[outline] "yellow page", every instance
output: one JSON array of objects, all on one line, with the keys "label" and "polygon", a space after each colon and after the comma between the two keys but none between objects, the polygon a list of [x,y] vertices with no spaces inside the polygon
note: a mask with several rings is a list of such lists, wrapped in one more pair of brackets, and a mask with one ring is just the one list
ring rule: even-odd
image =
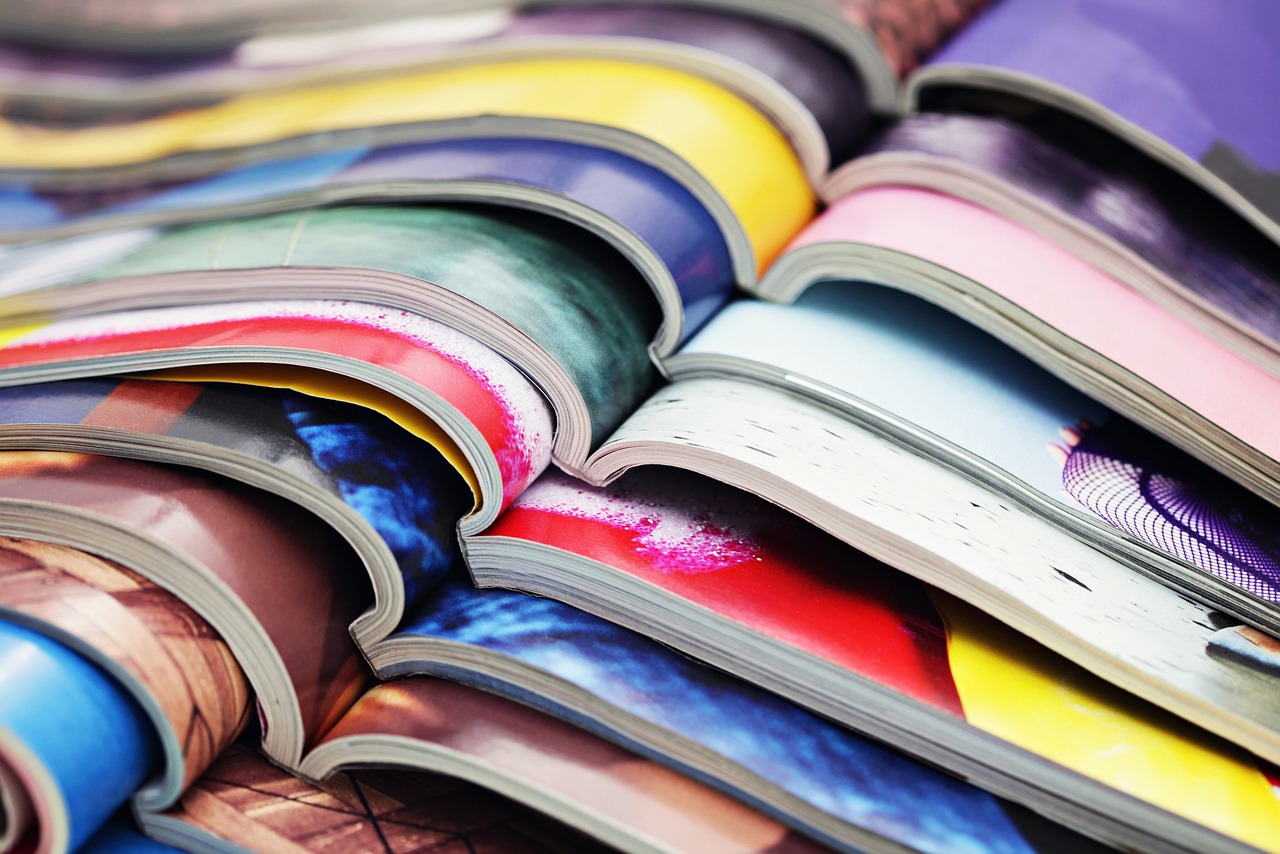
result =
[{"label": "yellow page", "polygon": [[430,417],[394,394],[355,379],[321,370],[289,365],[258,363],[237,363],[160,370],[136,374],[147,379],[187,382],[225,382],[289,389],[319,398],[355,404],[380,413],[440,451],[445,458],[465,479],[478,499],[479,493],[478,478],[458,446]]},{"label": "yellow page", "polygon": [[1089,777],[1234,838],[1270,851],[1280,839],[1280,800],[1250,754],[1102,680],[961,601],[932,590],[931,596],[948,625],[948,654],[966,717],[971,724]]},{"label": "yellow page", "polygon": [[738,216],[750,240],[761,270],[812,216],[814,201],[801,164],[779,131],[752,107],[732,93],[694,75],[656,66],[615,60],[557,59],[496,62],[237,97],[218,104],[125,124],[66,130],[0,123],[0,168],[45,169],[104,167],[141,163],[179,153],[241,148],[319,132],[487,115],[531,116],[613,126],[653,140],[681,157],[708,180]]}]

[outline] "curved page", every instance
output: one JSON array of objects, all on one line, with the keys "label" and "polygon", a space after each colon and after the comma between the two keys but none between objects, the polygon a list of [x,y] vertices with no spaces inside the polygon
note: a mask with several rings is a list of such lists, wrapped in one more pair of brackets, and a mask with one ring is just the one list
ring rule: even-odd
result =
[{"label": "curved page", "polygon": [[462,521],[463,530],[483,526],[549,463],[552,421],[545,400],[513,366],[470,338],[419,316],[357,303],[291,301],[229,304],[119,313],[56,322],[42,326],[8,330],[7,346],[0,353],[0,384],[15,384],[43,379],[98,376],[132,370],[216,364],[277,362],[326,370],[362,380],[405,399],[435,419],[460,448],[481,482],[476,509]]},{"label": "curved page", "polygon": [[1264,655],[1252,666],[1225,661],[1210,646],[1216,629],[1213,612],[1084,544],[978,484],[801,398],[740,380],[696,379],[672,384],[645,403],[598,456],[595,475],[604,481],[635,465],[666,464],[698,472],[769,499],[873,556],[971,603],[1096,674],[1273,762],[1280,757],[1280,686],[1258,674],[1269,669]]},{"label": "curved page", "polygon": [[943,306],[1027,354],[1055,374],[1274,502],[1280,504],[1280,431],[1275,431],[1271,415],[1280,400],[1280,380],[1057,246],[1002,217],[965,202],[934,193],[904,188],[875,188],[843,197],[814,222],[759,287],[759,294],[786,302],[816,280],[869,281],[906,290]]},{"label": "curved page", "polygon": [[159,736],[165,768],[133,798],[138,809],[164,809],[176,801],[182,790],[204,771],[248,724],[252,708],[249,686],[230,649],[210,625],[178,599],[145,578],[121,566],[75,550],[33,540],[0,537],[0,607],[8,621],[24,623],[76,649],[120,680],[148,713]]},{"label": "curved page", "polygon": [[1045,122],[956,114],[914,114],[887,129],[868,145],[863,155],[831,175],[823,191],[829,201],[867,187],[897,184],[934,190],[984,206],[1052,240],[1149,299],[1276,374],[1280,368],[1280,249],[1210,194],[1177,179],[1166,167],[1134,151],[1099,140],[1076,140]]},{"label": "curved page", "polygon": [[70,851],[86,841],[146,780],[160,760],[160,750],[147,716],[122,685],[92,664],[38,632],[0,620],[0,759],[26,791],[33,813],[19,847],[37,854]]},{"label": "curved page", "polygon": [[0,529],[12,536],[34,537],[94,553],[134,569],[177,596],[213,625],[230,647],[256,693],[265,750],[278,762],[296,765],[304,749],[321,736],[362,691],[368,676],[347,629],[369,600],[367,580],[348,549],[328,527],[294,505],[226,479],[179,467],[80,454],[6,451],[0,454]]},{"label": "curved page", "polygon": [[759,266],[766,265],[813,212],[813,200],[804,172],[784,138],[758,112],[729,92],[698,77],[653,66],[609,60],[530,60],[464,65],[451,69],[317,86],[295,91],[246,95],[209,107],[126,124],[74,130],[39,129],[0,123],[0,166],[16,177],[39,171],[134,166],[138,175],[178,177],[194,169],[205,174],[234,157],[278,155],[298,150],[304,137],[336,147],[347,146],[356,130],[365,141],[376,127],[380,144],[423,139],[426,122],[458,121],[485,115],[542,117],[617,127],[655,141],[704,176],[737,216],[749,238]]},{"label": "curved page", "polygon": [[868,121],[867,110],[857,110],[862,80],[841,57],[816,39],[792,28],[728,11],[620,4],[616,6],[520,9],[510,13],[495,10],[347,28],[340,34],[281,34],[247,39],[224,53],[182,56],[95,55],[9,43],[0,48],[0,82],[9,115],[36,118],[54,113],[62,119],[185,107],[249,91],[307,84],[400,68],[418,68],[474,52],[497,57],[541,49],[582,56],[606,50],[616,58],[627,55],[703,74],[755,102],[797,146],[809,149],[804,158],[812,174],[822,174],[828,149],[841,161],[861,135]]},{"label": "curved page", "polygon": [[[1235,527],[1260,553],[1278,553],[1264,532],[1280,526],[1280,512],[1241,489],[1229,487],[1190,458],[1124,420],[969,323],[921,299],[890,288],[827,283],[810,287],[788,306],[747,299],[728,306],[668,364],[672,380],[701,376],[729,376],[779,387],[835,409],[856,422],[989,487],[1077,537],[1203,601],[1272,630],[1280,630],[1280,571],[1276,558],[1254,560],[1245,555],[1218,555],[1210,541],[1197,546],[1178,534],[1178,525],[1154,512],[1141,522],[1116,507],[1101,514],[1062,471],[1082,439],[1126,429],[1134,435],[1127,448],[1112,451],[1116,461],[1137,461],[1136,447],[1150,447],[1148,467],[1159,476],[1180,475],[1188,490],[1220,516],[1243,520]],[[1114,491],[1098,479],[1092,492]]]},{"label": "curved page", "polygon": [[90,450],[99,454],[175,462],[223,474],[301,505],[340,533],[363,559],[373,585],[374,605],[352,623],[351,632],[358,644],[369,645],[390,633],[401,620],[407,603],[414,604],[452,564],[456,521],[465,514],[473,501],[467,483],[444,456],[385,416],[366,407],[280,389],[238,384],[197,384],[108,377],[0,388],[0,447],[12,450]]},{"label": "curved page", "polygon": [[303,772],[336,783],[342,778],[334,770],[390,765],[406,769],[443,771],[491,788],[626,851],[815,851],[819,848],[776,822],[707,787],[560,720],[498,696],[449,682],[418,677],[383,683],[370,690],[304,763]]},{"label": "curved page", "polygon": [[846,850],[893,845],[926,850],[952,850],[973,844],[1006,851],[1038,851],[1042,834],[1057,835],[1071,844],[1085,845],[1085,839],[1025,814],[982,791],[810,713],[785,700],[691,660],[646,637],[556,601],[508,591],[475,589],[463,570],[442,584],[398,633],[369,651],[370,661],[383,679],[410,674],[439,675],[486,689],[554,714],[742,799],[816,840]]},{"label": "curved page", "polygon": [[596,238],[545,216],[495,208],[362,206],[315,209],[175,228],[69,284],[16,295],[0,307],[17,322],[33,315],[60,317],[131,309],[268,299],[353,300],[415,314],[458,330],[492,348],[529,374],[556,406],[556,455],[575,468],[654,386],[656,370],[645,350],[657,327],[668,322],[679,329],[681,306],[669,293],[658,301],[631,264]]},{"label": "curved page", "polygon": [[1228,8],[1209,0],[1184,0],[1174,3],[1124,0],[1014,0],[1000,3],[938,53],[912,83],[911,97],[925,106],[948,90],[1006,93],[1076,115],[1134,143],[1210,189],[1254,221],[1275,240],[1280,234],[1280,116],[1261,107],[1280,84],[1280,60],[1273,48],[1280,38],[1280,10],[1268,0],[1241,0]]},{"label": "curved page", "polygon": [[[546,472],[486,532],[467,541],[468,565],[478,583],[547,595],[612,619],[844,723],[932,761],[976,783],[1124,848],[1199,851],[1266,845],[1280,827],[1280,802],[1254,758],[1097,679],[976,611],[872,559],[763,500],[678,469],[642,466],[604,488],[590,488],[558,472]],[[1125,732],[1125,747],[1118,750],[1116,732]]]},{"label": "curved page", "polygon": [[729,239],[704,204],[678,181],[646,162],[602,146],[533,137],[470,136],[460,139],[377,147],[357,147],[233,167],[211,176],[184,181],[97,188],[39,188],[26,183],[0,188],[0,234],[9,239],[43,239],[98,229],[210,219],[341,202],[467,200],[530,208],[565,219],[598,234],[630,259],[647,279],[663,309],[662,325],[653,345],[658,356],[665,355],[724,302],[738,279],[744,282],[756,274],[751,262],[733,258]]}]

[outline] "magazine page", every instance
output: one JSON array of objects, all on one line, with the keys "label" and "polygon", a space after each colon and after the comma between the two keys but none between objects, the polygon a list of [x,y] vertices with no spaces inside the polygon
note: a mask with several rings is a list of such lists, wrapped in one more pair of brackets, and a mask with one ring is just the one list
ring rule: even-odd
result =
[{"label": "magazine page", "polygon": [[1280,319],[1274,306],[1280,289],[1280,249],[1214,196],[1177,178],[1167,167],[1135,151],[1103,140],[1078,140],[1043,120],[926,112],[908,116],[879,134],[856,160],[831,175],[823,190],[829,201],[866,187],[899,183],[951,194],[992,210],[1048,238],[1165,308],[1271,370],[1280,373]]},{"label": "magazine page", "polygon": [[978,457],[1060,506],[1069,502],[1062,488],[1061,462],[1051,450],[1062,443],[1061,431],[1083,422],[1102,424],[1114,417],[1110,411],[975,326],[922,299],[890,288],[873,286],[850,287],[829,283],[812,286],[788,306],[748,299],[730,304],[668,363],[668,373],[675,381],[691,373],[717,372],[750,380],[759,365],[788,388],[826,402],[858,401],[887,421],[897,419],[944,441],[954,452]]},{"label": "magazine page", "polygon": [[553,54],[630,56],[699,73],[754,101],[790,138],[811,131],[817,145],[814,175],[824,172],[825,150],[849,149],[867,121],[865,113],[839,108],[839,102],[862,87],[859,78],[835,52],[800,32],[728,11],[652,6],[642,11],[622,4],[618,6],[489,10],[373,24],[336,33],[280,33],[247,39],[224,52],[181,56],[95,55],[9,43],[0,48],[0,82],[9,115],[22,118],[89,119],[108,112],[117,118],[139,113],[194,106],[241,92],[300,85],[403,68],[417,68],[471,54],[494,56]]},{"label": "magazine page", "polygon": [[[468,565],[478,583],[551,596],[652,635],[665,643],[967,777],[1068,823],[1080,823],[1117,846],[1223,850],[1233,844],[1265,846],[1280,821],[1280,801],[1254,758],[1156,708],[1133,699],[977,611],[831,538],[775,505],[677,468],[635,468],[606,488],[592,488],[553,470],[546,473],[487,531],[467,542]],[[1118,751],[1114,735],[1121,730],[1128,746]]]},{"label": "magazine page", "polygon": [[[353,300],[411,311],[477,338],[535,376],[559,410],[560,455],[572,463],[600,442],[653,386],[657,374],[645,350],[661,320],[652,291],[620,254],[579,229],[546,216],[508,209],[405,205],[321,208],[261,217],[233,219],[173,229],[138,250],[69,285],[29,296],[34,310],[55,313],[161,307],[189,301],[179,295],[186,290],[200,303],[279,298]],[[554,359],[554,371],[530,360],[530,341]],[[672,325],[680,329],[680,305],[666,305]],[[386,272],[401,278],[379,285],[375,273]],[[138,294],[118,298],[127,286]],[[580,400],[560,402],[575,392]]]},{"label": "magazine page", "polygon": [[147,716],[121,684],[91,663],[41,633],[0,620],[0,760],[24,789],[32,814],[17,847],[38,854],[50,854],[75,848],[89,838],[139,788],[162,761],[158,742]]},{"label": "magazine page", "polygon": [[[1280,455],[1280,434],[1272,428],[1269,401],[1280,401],[1280,380],[1071,254],[1010,221],[968,203],[939,194],[908,188],[873,188],[844,197],[813,222],[761,286],[759,293],[787,301],[816,280],[867,280],[908,290],[965,317],[1033,358],[1064,379],[1276,503],[1280,503],[1280,483],[1274,472]],[[823,269],[803,269],[816,260]]]},{"label": "magazine page", "polygon": [[614,127],[654,141],[703,175],[733,212],[747,234],[761,270],[813,213],[812,191],[796,155],[779,132],[751,106],[725,90],[694,75],[620,60],[532,60],[465,64],[449,69],[314,86],[297,90],[242,95],[208,107],[130,123],[75,129],[38,128],[0,122],[0,167],[12,178],[31,177],[45,170],[119,169],[119,173],[159,178],[208,173],[227,163],[231,153],[280,156],[314,149],[322,134],[327,147],[349,147],[358,132],[359,140],[390,144],[424,139],[432,123],[454,122],[485,115],[548,118]]},{"label": "magazine page", "polygon": [[187,851],[237,850],[301,854],[305,852],[452,850],[491,854],[508,851],[527,851],[531,854],[603,853],[606,849],[588,837],[500,795],[454,777],[403,768],[366,768],[338,773],[317,784],[305,781],[269,763],[253,749],[236,744],[186,793],[178,806],[164,814],[142,816],[143,830],[153,837],[179,844]]},{"label": "magazine page", "polygon": [[[1268,533],[1280,519],[1277,510],[1161,440],[1110,412],[977,327],[924,300],[890,288],[829,282],[810,287],[788,306],[748,299],[729,305],[667,365],[672,380],[708,375],[762,382],[834,408],[861,425],[982,483],[1072,534],[1200,600],[1266,628],[1280,630],[1280,564],[1273,555],[1280,554]],[[1111,471],[1142,463],[1148,479],[1178,478],[1181,503],[1214,509],[1215,529],[1242,545],[1233,550],[1215,548],[1212,533],[1187,531],[1153,504],[1141,520],[1133,516],[1138,487],[1122,492],[1118,478],[1075,474],[1089,448],[1077,448],[1086,435],[1091,445],[1112,434],[1129,437],[1122,447],[1114,441],[1106,454]],[[1064,467],[1072,455],[1071,474],[1064,477]]]},{"label": "magazine page", "polygon": [[971,480],[865,430],[829,410],[780,391],[731,379],[694,379],[672,384],[649,399],[598,456],[595,474],[602,482],[635,465],[666,464],[692,470],[767,498],[873,556],[977,606],[1094,673],[1267,759],[1280,758],[1280,730],[1274,684],[1257,673],[1268,668],[1269,657],[1261,650],[1254,668],[1224,661],[1209,646],[1217,627],[1212,610],[1130,569]]},{"label": "magazine page", "polygon": [[[167,224],[304,207],[317,203],[442,200],[470,200],[531,207],[595,231],[621,249],[648,280],[663,307],[663,323],[654,345],[659,354],[667,352],[722,304],[736,281],[755,277],[753,261],[733,256],[734,245],[699,197],[674,178],[643,160],[597,145],[586,145],[529,135],[513,137],[476,136],[394,146],[349,148],[233,167],[207,177],[120,186],[59,188],[20,183],[0,188],[0,238],[25,240],[144,223]],[[428,270],[404,269],[426,278],[437,273],[424,258]],[[192,269],[196,261],[188,257],[183,269]],[[409,260],[399,254],[393,259],[405,265]]]},{"label": "magazine page", "polygon": [[383,387],[435,418],[465,453],[482,486],[476,509],[463,523],[481,528],[550,462],[551,414],[544,398],[514,366],[468,337],[419,316],[358,303],[288,301],[215,305],[107,314],[7,330],[6,346],[0,350],[0,385],[43,379],[98,376],[129,370],[220,363],[275,361],[333,371]]},{"label": "magazine page", "polygon": [[398,634],[369,651],[369,659],[383,680],[411,674],[436,675],[480,687],[563,718],[682,772],[690,773],[732,796],[758,805],[785,823],[823,843],[847,850],[893,843],[904,847],[951,848],[980,842],[1007,850],[1037,850],[1039,833],[1060,834],[1072,844],[1086,844],[1084,838],[1035,818],[983,791],[811,713],[779,697],[681,655],[647,637],[554,600],[497,589],[477,590],[463,569],[440,585]]},{"label": "magazine page", "polygon": [[264,749],[278,762],[296,765],[305,747],[321,736],[364,689],[368,674],[347,629],[370,601],[369,585],[352,552],[332,530],[295,505],[229,480],[186,468],[82,454],[8,451],[0,453],[0,530],[11,536],[28,536],[88,551],[128,566],[180,598],[214,626],[227,643],[254,688],[263,725]]},{"label": "magazine page", "polygon": [[1208,187],[1250,217],[1274,237],[1280,233],[1280,116],[1261,107],[1280,83],[1280,60],[1273,48],[1280,35],[1280,9],[1266,0],[1243,0],[1227,10],[1210,0],[1171,4],[1125,0],[1013,0],[999,4],[935,55],[913,86],[914,102],[928,107],[936,89],[1007,93],[1077,115],[1129,140]]},{"label": "magazine page", "polygon": [[407,603],[415,603],[454,560],[455,526],[473,505],[473,493],[452,462],[386,416],[364,406],[300,393],[291,389],[220,383],[203,384],[106,377],[0,388],[0,447],[11,449],[91,449],[95,453],[181,463],[225,475],[295,502],[338,531],[362,558],[373,586],[374,605],[350,626],[358,645],[372,644],[389,634],[401,620]]},{"label": "magazine page", "polygon": [[203,772],[246,726],[253,711],[249,686],[230,649],[213,628],[184,603],[145,578],[121,566],[75,550],[33,540],[4,537],[0,539],[0,607],[7,621],[24,623],[76,649],[124,683],[150,717],[158,733],[164,768],[133,799],[138,809],[163,809],[175,802],[181,791]]},{"label": "magazine page", "polygon": [[701,784],[554,717],[487,692],[440,680],[415,677],[383,683],[368,691],[303,764],[303,772],[337,782],[336,769],[391,764],[403,768],[442,769],[505,794],[627,851],[816,851],[819,847],[768,817]]}]

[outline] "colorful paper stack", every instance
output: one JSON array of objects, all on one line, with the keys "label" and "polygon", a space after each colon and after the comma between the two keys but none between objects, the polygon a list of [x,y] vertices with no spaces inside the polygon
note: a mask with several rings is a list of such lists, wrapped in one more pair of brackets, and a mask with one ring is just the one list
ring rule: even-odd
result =
[{"label": "colorful paper stack", "polygon": [[0,851],[949,851],[1280,851],[1280,134],[1265,95],[1280,88],[1280,9],[1268,0],[780,0],[445,2],[44,0],[0,13]]}]

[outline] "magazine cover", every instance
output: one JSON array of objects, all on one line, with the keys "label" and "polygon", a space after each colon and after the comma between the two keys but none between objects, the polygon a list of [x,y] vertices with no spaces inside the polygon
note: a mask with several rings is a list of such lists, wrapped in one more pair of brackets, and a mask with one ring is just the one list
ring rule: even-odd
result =
[{"label": "magazine cover", "polygon": [[216,764],[185,793],[179,806],[164,815],[143,818],[148,833],[208,849],[204,836],[247,850],[297,854],[315,852],[453,850],[487,854],[519,850],[537,854],[603,854],[609,849],[586,836],[477,785],[451,777],[413,770],[371,768],[341,772],[318,784],[308,783],[267,762],[261,755],[246,746],[236,745],[227,750]]},{"label": "magazine cover", "polygon": [[[1161,579],[1172,579],[1188,594],[1267,627],[1280,627],[1280,605],[1280,569],[1268,555],[1276,548],[1266,531],[1280,523],[1279,511],[1159,439],[1106,409],[982,330],[931,303],[893,288],[826,282],[809,287],[789,306],[744,299],[726,307],[666,365],[672,379],[716,374],[767,383],[834,408],[863,425],[1001,492],[1049,521]],[[1066,479],[1062,470],[1084,436],[1099,441],[1104,435],[1130,436],[1125,448],[1113,443],[1111,457],[1121,467],[1146,446],[1147,477],[1178,477],[1184,502],[1197,492],[1222,526],[1234,518],[1232,536],[1241,543],[1232,554],[1220,554],[1212,545],[1213,530],[1183,530],[1194,521],[1161,515],[1154,504],[1143,518],[1133,517],[1113,478],[1075,476],[1087,449],[1080,451]],[[1205,594],[1209,582],[1201,572],[1232,586],[1235,595]]]},{"label": "magazine cover", "polygon": [[993,210],[1063,246],[1157,304],[1185,319],[1272,371],[1280,373],[1280,313],[1276,308],[1280,285],[1280,249],[1211,194],[1172,175],[1167,167],[1137,151],[1094,139],[1076,139],[1031,116],[1008,117],[923,112],[905,117],[870,140],[862,155],[830,176],[823,189],[828,201],[872,185],[905,184],[947,193]]},{"label": "magazine cover", "polygon": [[1217,628],[1213,610],[1129,568],[969,478],[914,453],[826,408],[776,389],[729,378],[699,378],[675,382],[646,401],[597,456],[593,472],[602,484],[630,468],[659,463],[696,471],[770,500],[873,556],[970,602],[1098,675],[1268,759],[1280,758],[1280,723],[1272,694],[1278,686],[1260,674],[1269,671],[1264,658],[1250,668],[1221,660],[1205,651]]},{"label": "magazine cover", "polygon": [[822,842],[846,849],[864,844],[869,834],[928,851],[980,844],[1005,850],[1035,850],[1038,832],[1056,832],[996,798],[755,687],[678,654],[651,639],[553,600],[502,590],[476,590],[463,570],[441,584],[400,632],[370,651],[370,660],[382,679],[424,672],[476,685],[567,719],[750,802]]},{"label": "magazine cover", "polygon": [[820,847],[763,814],[696,781],[606,741],[574,725],[491,693],[440,680],[413,677],[383,683],[369,690],[303,764],[302,773],[335,782],[341,769],[357,771],[369,764],[428,769],[449,767],[453,775],[481,783],[627,851],[816,852]]},{"label": "magazine cover", "polygon": [[1280,376],[1270,373],[1056,245],[999,215],[946,195],[905,187],[880,187],[845,195],[811,223],[756,290],[762,296],[788,302],[815,281],[866,281],[898,287],[938,303],[1020,350],[1065,380],[1272,501],[1280,504],[1276,460],[1280,458],[1280,433],[1272,428],[1269,401],[1280,400]]},{"label": "magazine cover", "polygon": [[[531,374],[558,406],[558,454],[572,463],[605,437],[654,385],[656,372],[645,350],[660,324],[683,329],[681,300],[670,293],[659,299],[622,255],[580,229],[541,215],[492,207],[413,206],[324,208],[181,227],[74,283],[27,296],[32,310],[57,316],[84,312],[263,299],[350,300],[412,312],[476,338]],[[544,367],[529,351],[540,345],[554,364]],[[567,383],[578,399],[562,404]],[[379,273],[391,273],[392,281],[379,282]]]}]

